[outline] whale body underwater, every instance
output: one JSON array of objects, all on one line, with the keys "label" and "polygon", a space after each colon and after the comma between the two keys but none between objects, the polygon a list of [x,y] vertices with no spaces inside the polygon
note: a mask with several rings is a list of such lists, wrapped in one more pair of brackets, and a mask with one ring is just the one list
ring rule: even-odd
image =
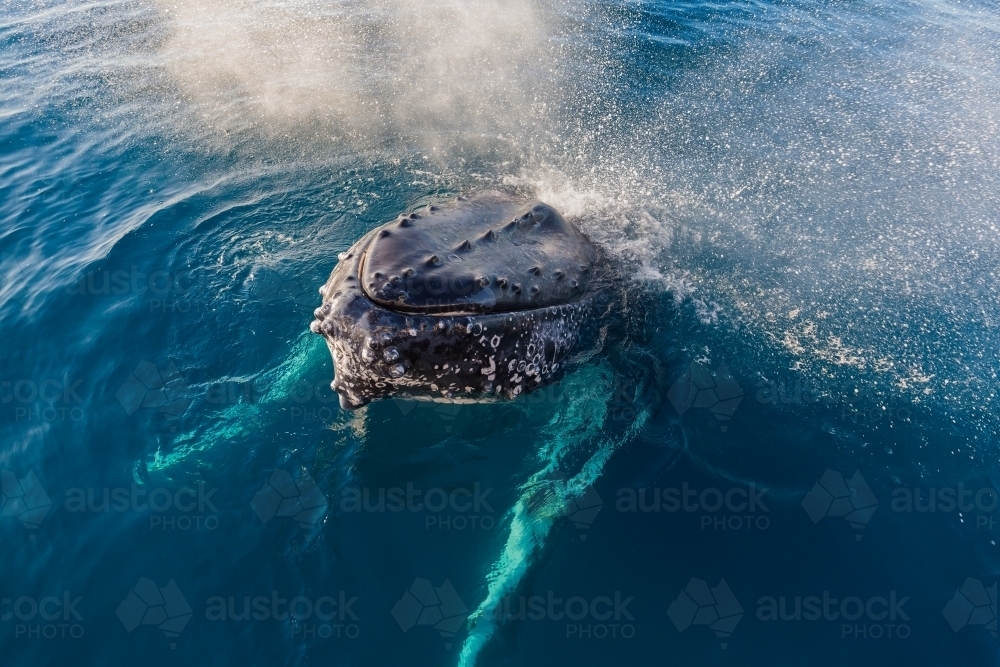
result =
[{"label": "whale body underwater", "polygon": [[309,328],[324,337],[334,361],[334,388],[344,409],[355,410],[378,398],[397,397],[452,402],[483,402],[511,399],[555,381],[602,342],[601,316],[612,309],[608,280],[608,265],[602,250],[551,206],[491,192],[406,214],[367,233],[345,252],[321,289],[322,301]]}]

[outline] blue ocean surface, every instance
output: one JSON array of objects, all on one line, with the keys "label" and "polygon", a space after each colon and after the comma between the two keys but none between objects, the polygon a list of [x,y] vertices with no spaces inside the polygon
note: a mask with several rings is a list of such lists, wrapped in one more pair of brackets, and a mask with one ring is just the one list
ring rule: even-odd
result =
[{"label": "blue ocean surface", "polygon": [[[1000,343],[1000,6],[990,0],[406,0],[64,0],[0,4],[0,664],[4,665],[683,665],[996,665],[1000,537],[997,349]],[[635,306],[612,314],[622,331],[557,383],[503,403],[466,405],[387,399],[347,413],[330,388],[333,364],[322,338],[309,332],[320,286],[356,238],[401,213],[487,190],[514,192],[552,203],[606,250]]]}]

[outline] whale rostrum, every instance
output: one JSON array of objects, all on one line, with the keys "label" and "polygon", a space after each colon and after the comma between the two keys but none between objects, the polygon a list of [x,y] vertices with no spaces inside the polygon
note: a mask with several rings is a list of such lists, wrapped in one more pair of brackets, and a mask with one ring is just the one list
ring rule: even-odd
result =
[{"label": "whale rostrum", "polygon": [[324,302],[316,311],[311,330],[324,336],[333,357],[336,375],[332,385],[345,409],[355,409],[377,399],[392,396],[449,401],[485,401],[516,397],[560,377],[571,351],[593,335],[595,299],[603,263],[600,250],[551,206],[537,201],[524,202],[494,192],[400,216],[366,234],[345,253],[320,291]]}]

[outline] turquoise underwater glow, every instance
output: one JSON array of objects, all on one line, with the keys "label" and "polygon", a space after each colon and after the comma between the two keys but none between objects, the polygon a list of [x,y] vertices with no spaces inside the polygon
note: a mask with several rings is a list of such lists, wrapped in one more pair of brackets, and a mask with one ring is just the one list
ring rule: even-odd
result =
[{"label": "turquoise underwater glow", "polygon": [[[1000,7],[984,0],[686,2],[377,0],[13,2],[0,14],[0,665],[286,665],[997,664],[1000,462],[997,449],[1000,300]],[[308,332],[320,286],[355,239],[398,214],[488,189],[539,198],[558,208],[608,253],[631,300],[561,382],[503,403],[453,404],[390,399],[343,412],[329,386],[335,369],[322,338]]]}]

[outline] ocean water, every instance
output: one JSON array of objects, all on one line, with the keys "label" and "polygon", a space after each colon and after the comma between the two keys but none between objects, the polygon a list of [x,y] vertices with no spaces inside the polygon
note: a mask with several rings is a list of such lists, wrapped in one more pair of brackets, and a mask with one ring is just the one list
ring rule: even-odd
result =
[{"label": "ocean water", "polygon": [[[537,0],[289,0],[8,2],[0,10],[0,382],[0,663],[6,665],[701,665],[996,665],[1000,547],[997,350],[1000,345],[1000,7],[986,0],[765,0],[752,2]],[[507,403],[472,406],[385,400],[349,414],[338,409],[326,345],[308,330],[319,287],[355,238],[403,211],[492,188],[543,198],[575,221],[623,268],[622,286],[636,306],[622,311],[604,346],[556,385]]]}]

